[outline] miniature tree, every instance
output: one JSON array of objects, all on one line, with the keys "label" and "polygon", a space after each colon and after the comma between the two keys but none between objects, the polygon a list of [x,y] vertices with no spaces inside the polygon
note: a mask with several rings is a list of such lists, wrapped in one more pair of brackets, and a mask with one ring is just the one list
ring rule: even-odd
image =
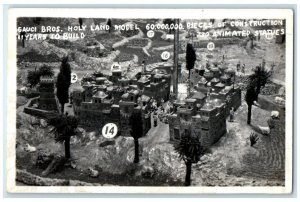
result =
[{"label": "miniature tree", "polygon": [[174,28],[171,29],[170,27],[172,23],[173,24],[175,25],[175,21],[172,19],[166,18],[168,19],[164,19],[163,22],[163,24],[165,24],[169,26],[169,33],[170,35],[172,30],[173,32]]},{"label": "miniature tree", "polygon": [[83,19],[81,18],[77,19],[79,20],[79,24],[81,29],[82,29],[83,21]]},{"label": "miniature tree", "polygon": [[188,43],[187,45],[186,52],[186,67],[189,72],[189,80],[190,78],[190,72],[194,67],[196,59],[196,54],[194,49],[192,45],[193,44]]},{"label": "miniature tree", "polygon": [[39,83],[40,79],[40,75],[38,71],[28,71],[27,77],[27,81],[30,86],[30,88],[33,88],[34,87]]},{"label": "miniature tree", "polygon": [[43,76],[47,76],[51,77],[55,74],[54,73],[51,67],[46,65],[44,65],[40,67],[38,71],[36,70],[32,71],[28,71],[27,77],[27,81],[30,85],[31,88],[35,87],[39,82],[40,81],[40,77]]},{"label": "miniature tree", "polygon": [[71,83],[71,68],[68,62],[68,57],[65,57],[62,61],[59,74],[58,75],[56,84],[57,90],[57,97],[61,105],[61,113],[64,113],[64,107],[65,103],[68,103],[69,95],[69,87]]},{"label": "miniature tree", "polygon": [[33,17],[33,22],[38,25],[40,25],[40,24],[42,20],[42,18],[40,17],[35,17],[34,19]]},{"label": "miniature tree", "polygon": [[107,23],[108,27],[109,25],[109,34],[111,31],[112,23],[110,18],[109,20],[108,18]]},{"label": "miniature tree", "polygon": [[130,118],[130,124],[131,128],[130,135],[134,138],[135,152],[134,163],[138,163],[139,161],[139,138],[142,137],[143,131],[142,121],[141,112],[133,112],[133,113]]},{"label": "miniature tree", "polygon": [[256,102],[257,100],[259,95],[262,88],[264,88],[264,87],[268,81],[269,81],[272,74],[271,75],[271,71],[266,70],[264,67],[260,66],[256,66],[255,70],[254,70],[253,74],[251,74],[248,78],[249,83],[252,83],[257,86],[256,87],[255,92],[256,90]]},{"label": "miniature tree", "polygon": [[256,144],[259,139],[258,135],[254,133],[251,133],[250,136],[250,144],[251,148],[254,144]]},{"label": "miniature tree", "polygon": [[255,38],[253,33],[250,33],[249,36],[250,44],[250,48],[253,49],[254,47],[254,40]]},{"label": "miniature tree", "polygon": [[246,92],[245,99],[247,103],[248,107],[248,113],[247,124],[251,124],[251,114],[252,106],[254,103],[254,101],[257,101],[261,90],[266,84],[270,79],[271,75],[272,75],[270,71],[268,71],[264,68],[260,66],[257,66],[254,71],[254,73],[249,76],[248,79],[247,91]]},{"label": "miniature tree", "polygon": [[179,154],[179,158],[183,160],[184,161],[186,165],[186,169],[185,186],[190,186],[191,182],[191,168],[193,163],[197,163],[200,159],[200,156],[203,155],[204,151],[198,139],[189,135],[182,137],[179,143],[174,145],[174,147],[175,151]]},{"label": "miniature tree", "polygon": [[256,93],[255,89],[252,85],[248,85],[245,96],[245,100],[248,106],[248,107],[247,124],[251,124],[251,120],[252,104],[253,106],[255,99],[256,101]]},{"label": "miniature tree", "polygon": [[21,33],[20,31],[20,36],[22,39],[22,47],[25,48],[25,45],[26,33],[27,32],[23,31]]},{"label": "miniature tree", "polygon": [[70,159],[71,155],[70,154],[70,139],[71,137],[76,135],[76,130],[79,122],[77,118],[73,116],[69,116],[67,115],[61,114],[49,120],[49,124],[53,126],[52,130],[50,131],[55,135],[54,137],[56,142],[63,143],[64,143],[65,149],[65,157],[66,159]]},{"label": "miniature tree", "polygon": [[42,76],[47,76],[52,77],[54,75],[54,71],[53,70],[50,66],[44,65],[40,67],[38,71],[39,71],[39,75]]}]

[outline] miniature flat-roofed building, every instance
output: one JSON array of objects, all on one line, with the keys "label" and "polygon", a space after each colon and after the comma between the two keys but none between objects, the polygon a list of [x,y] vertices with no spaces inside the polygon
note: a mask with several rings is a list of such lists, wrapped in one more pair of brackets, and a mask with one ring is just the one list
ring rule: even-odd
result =
[{"label": "miniature flat-roofed building", "polygon": [[[156,69],[151,72],[151,78],[147,77],[147,81],[143,82],[145,83],[140,82],[140,88],[143,88],[143,94],[148,96],[152,98],[153,97],[157,102],[159,105],[161,102],[161,100],[165,100],[163,101],[169,100],[170,92],[171,76],[168,74],[163,70]],[[145,84],[145,86],[142,85]]]},{"label": "miniature flat-roofed building", "polygon": [[185,99],[186,104],[177,108],[177,113],[171,114],[169,117],[169,122],[170,142],[178,142],[183,136],[190,135],[198,138],[204,148],[207,148],[214,143],[219,140],[220,137],[226,133],[226,124],[225,103],[220,100],[212,100],[206,101],[202,107],[198,108],[196,105],[196,99]]},{"label": "miniature flat-roofed building", "polygon": [[226,132],[226,119],[232,107],[236,110],[241,104],[241,90],[233,85],[232,79],[235,73],[232,69],[224,68],[222,70],[214,67],[204,72],[203,76],[200,76],[196,85],[194,85],[189,96],[183,100],[175,100],[174,105],[175,111],[168,117],[170,138],[170,142],[178,142],[183,136],[190,135],[198,138],[203,147],[206,148],[218,141]]}]

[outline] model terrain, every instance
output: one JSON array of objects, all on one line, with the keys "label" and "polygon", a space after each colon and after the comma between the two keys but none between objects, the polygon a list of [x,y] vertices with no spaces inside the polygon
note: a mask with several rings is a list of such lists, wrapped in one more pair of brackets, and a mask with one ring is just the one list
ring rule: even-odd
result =
[{"label": "model terrain", "polygon": [[[196,37],[191,37],[188,30],[179,30],[179,44],[193,44],[196,56],[194,68],[189,72],[186,66],[186,45],[179,49],[178,58],[180,66],[177,84],[173,82],[174,38],[170,37],[174,33],[161,29],[154,30],[154,37],[148,37],[146,27],[148,23],[162,23],[164,20],[130,19],[111,19],[112,25],[132,23],[138,26],[139,30],[127,31],[87,31],[84,39],[72,40],[27,40],[24,48],[19,40],[17,46],[17,113],[16,156],[17,182],[21,185],[86,185],[133,186],[184,186],[186,167],[175,148],[184,136],[192,136],[198,139],[205,151],[191,165],[191,186],[285,186],[285,43],[276,38],[268,39],[264,37],[254,39],[234,37],[217,39]],[[77,81],[70,84],[68,101],[63,105],[64,113],[77,119],[76,135],[70,137],[70,160],[52,170],[48,168],[52,160],[65,154],[64,144],[58,143],[48,118],[60,113],[62,107],[57,97],[57,80],[65,57],[72,72],[77,74]],[[251,124],[247,124],[248,118],[248,103],[245,99],[248,89],[247,82],[257,66],[273,72],[252,106]],[[31,86],[27,79],[29,71],[37,71],[45,65],[53,70],[53,76],[41,76],[37,85]],[[46,23],[52,26],[78,25],[78,19],[41,18],[40,24]],[[113,138],[105,138],[102,134],[103,125],[114,122],[118,128],[118,134]],[[107,19],[82,19],[84,25],[107,25]],[[30,25],[39,26],[33,18],[23,18],[18,20],[18,26]],[[139,161],[136,163],[136,139],[132,135],[131,130],[141,131],[137,138],[139,143],[138,151]],[[206,44],[211,41],[215,41],[215,48],[209,51]],[[165,50],[171,54],[165,61],[161,55]],[[178,86],[178,96],[173,94],[173,84]],[[134,120],[141,126],[133,129]],[[139,118],[133,119],[133,114],[139,114]]]}]

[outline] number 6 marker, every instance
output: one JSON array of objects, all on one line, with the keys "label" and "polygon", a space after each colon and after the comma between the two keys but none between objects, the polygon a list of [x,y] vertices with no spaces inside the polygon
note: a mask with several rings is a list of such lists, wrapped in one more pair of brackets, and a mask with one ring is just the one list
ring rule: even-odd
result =
[{"label": "number 6 marker", "polygon": [[118,132],[118,128],[116,124],[112,123],[107,123],[107,125],[106,123],[102,129],[102,134],[105,138],[109,138],[110,139],[116,136],[117,132]]}]

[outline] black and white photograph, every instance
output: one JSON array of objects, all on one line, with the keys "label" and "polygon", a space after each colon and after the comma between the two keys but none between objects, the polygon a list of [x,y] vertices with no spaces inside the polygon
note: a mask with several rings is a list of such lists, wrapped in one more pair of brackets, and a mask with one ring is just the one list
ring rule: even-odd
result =
[{"label": "black and white photograph", "polygon": [[[14,192],[96,192],[107,192],[108,187],[114,192],[150,192],[167,193],[188,192],[195,193],[228,192],[291,193],[292,178],[293,48],[293,11],[284,9],[270,10],[192,10],[139,10],[130,12],[106,9],[105,16],[100,9],[80,11],[61,10],[57,13],[50,9],[46,13],[14,12],[10,25],[10,38],[13,45],[9,55],[8,79],[9,85],[9,127],[10,135],[8,144],[9,168],[8,189]],[[89,14],[98,12],[99,16]]]}]

